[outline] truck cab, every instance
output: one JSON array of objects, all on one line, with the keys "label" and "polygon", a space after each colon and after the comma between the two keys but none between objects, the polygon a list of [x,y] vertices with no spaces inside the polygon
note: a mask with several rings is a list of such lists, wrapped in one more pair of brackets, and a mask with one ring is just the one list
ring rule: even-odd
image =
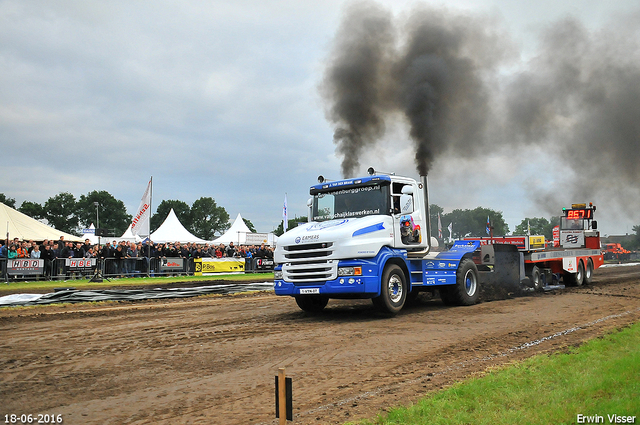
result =
[{"label": "truck cab", "polygon": [[[426,252],[430,246],[426,200],[423,183],[410,178],[392,175],[379,175],[372,171],[368,177],[331,181],[319,177],[319,184],[310,187],[311,200],[309,222],[292,229],[279,237],[274,256],[277,265],[275,269],[275,294],[294,296],[302,309],[307,311],[323,308],[329,298],[353,297],[364,298],[376,298],[381,296],[381,277],[390,262],[400,268],[405,276],[408,272],[405,259],[409,252]],[[409,286],[405,279],[404,285],[384,289],[393,292],[403,304]]]}]

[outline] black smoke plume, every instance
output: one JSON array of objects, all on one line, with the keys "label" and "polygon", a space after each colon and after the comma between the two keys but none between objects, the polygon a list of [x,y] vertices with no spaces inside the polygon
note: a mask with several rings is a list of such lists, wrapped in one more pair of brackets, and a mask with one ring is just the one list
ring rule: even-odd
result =
[{"label": "black smoke plume", "polygon": [[[551,24],[540,32],[539,48],[528,61],[516,63],[517,52],[509,36],[496,21],[484,16],[459,13],[425,6],[414,8],[407,19],[398,18],[374,3],[364,2],[349,7],[335,39],[321,89],[328,106],[328,117],[335,125],[334,142],[343,158],[342,173],[348,178],[358,171],[359,157],[365,147],[374,145],[385,133],[385,121],[401,115],[406,121],[414,146],[418,174],[427,174],[434,160],[447,155],[477,158],[479,165],[486,153],[515,152],[517,159],[538,162],[541,174],[549,171],[550,159],[555,158],[557,185],[548,188],[530,187],[534,196],[554,214],[568,199],[590,200],[600,191],[624,206],[640,204],[640,13],[629,14],[601,30],[591,30],[575,19],[567,18]],[[530,157],[534,147],[548,154],[540,158]]]}]

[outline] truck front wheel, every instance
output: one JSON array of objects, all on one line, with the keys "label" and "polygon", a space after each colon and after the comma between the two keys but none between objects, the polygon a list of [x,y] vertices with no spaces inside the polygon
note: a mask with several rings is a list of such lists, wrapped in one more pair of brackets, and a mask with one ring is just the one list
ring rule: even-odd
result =
[{"label": "truck front wheel", "polygon": [[404,306],[408,290],[405,276],[403,271],[398,265],[392,264],[386,267],[383,274],[381,284],[381,291],[380,296],[373,298],[374,306],[379,310],[385,313],[397,314]]},{"label": "truck front wheel", "polygon": [[324,296],[312,295],[299,295],[295,297],[297,305],[304,311],[310,313],[319,313],[325,308],[328,303],[328,297]]}]

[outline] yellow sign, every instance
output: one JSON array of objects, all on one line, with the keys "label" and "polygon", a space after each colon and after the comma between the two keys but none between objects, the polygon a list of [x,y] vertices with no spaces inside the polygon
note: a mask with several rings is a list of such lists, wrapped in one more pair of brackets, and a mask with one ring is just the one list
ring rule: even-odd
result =
[{"label": "yellow sign", "polygon": [[220,258],[222,259],[214,258],[200,258],[198,259],[194,259],[195,270],[193,275],[199,276],[217,273],[244,272],[245,268],[245,262],[244,258]]},{"label": "yellow sign", "polygon": [[529,249],[544,249],[545,247],[545,237],[543,236],[529,236]]}]

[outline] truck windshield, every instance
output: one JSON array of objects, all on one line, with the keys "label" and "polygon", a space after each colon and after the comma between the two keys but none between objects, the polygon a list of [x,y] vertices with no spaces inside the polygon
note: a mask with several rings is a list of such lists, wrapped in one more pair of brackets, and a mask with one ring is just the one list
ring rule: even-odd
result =
[{"label": "truck windshield", "polygon": [[390,208],[389,185],[367,185],[365,186],[339,189],[315,194],[313,201],[313,221],[323,221],[335,219],[362,217],[370,215],[390,214]]},{"label": "truck windshield", "polygon": [[585,221],[587,220],[581,219],[569,219],[565,217],[561,217],[561,230],[584,230],[585,228]]}]

